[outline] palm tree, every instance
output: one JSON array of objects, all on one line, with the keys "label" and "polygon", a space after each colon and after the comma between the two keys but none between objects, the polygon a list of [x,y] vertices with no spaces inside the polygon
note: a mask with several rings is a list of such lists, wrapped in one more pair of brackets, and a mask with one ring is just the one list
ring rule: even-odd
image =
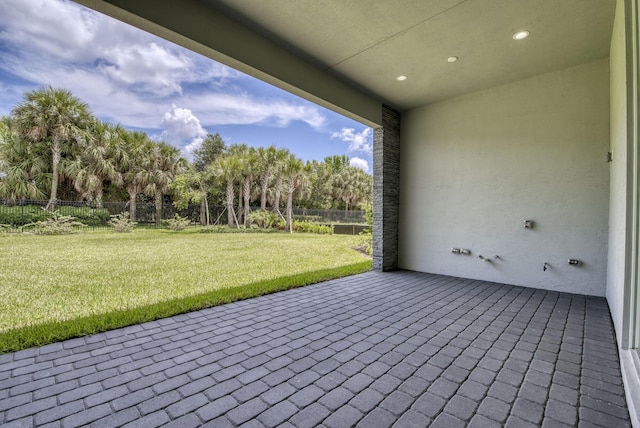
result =
[{"label": "palm tree", "polygon": [[257,151],[258,162],[257,167],[260,177],[260,186],[261,194],[260,198],[262,211],[266,210],[267,195],[267,190],[269,182],[271,169],[274,163],[276,162],[277,150],[274,145],[267,148],[260,147]]},{"label": "palm tree", "polygon": [[[244,159],[244,154],[248,151],[249,147],[245,144],[232,144],[228,149],[228,154],[237,156],[240,163],[238,168],[242,168],[241,164]],[[238,199],[237,214],[240,220],[242,219],[242,215],[244,210],[243,205],[243,193],[244,181],[241,175],[237,177],[238,183]]]},{"label": "palm tree", "polygon": [[0,121],[0,196],[11,201],[40,198],[45,194],[41,191],[40,186],[48,184],[49,178],[47,172],[48,164],[43,157],[33,151],[34,145],[28,141],[21,139],[11,128],[11,121],[9,117],[2,117]]},{"label": "palm tree", "polygon": [[46,208],[53,211],[57,197],[59,179],[63,172],[59,169],[63,153],[73,153],[72,146],[74,142],[83,145],[92,137],[88,131],[93,118],[87,105],[74,96],[67,90],[48,87],[25,93],[23,102],[14,108],[11,113],[15,129],[19,136],[29,141],[45,147],[51,155],[51,186],[50,197]]},{"label": "palm tree", "polygon": [[191,164],[186,171],[175,176],[170,187],[176,198],[173,203],[176,208],[181,209],[187,208],[191,202],[200,203],[200,221],[201,225],[208,226],[210,223],[210,214],[208,200],[208,192],[207,187],[211,177],[211,172],[209,168],[203,171],[198,171],[194,164]]},{"label": "palm tree", "polygon": [[287,185],[286,188],[287,193],[286,210],[286,227],[292,234],[292,221],[293,217],[292,213],[293,205],[293,193],[302,185],[303,175],[303,165],[302,161],[291,154],[283,164],[282,172],[286,180]]},{"label": "palm tree", "polygon": [[144,191],[150,180],[151,158],[150,154],[154,148],[154,144],[148,137],[146,133],[137,131],[128,131],[124,133],[125,143],[125,149],[128,161],[122,168],[123,178],[125,188],[129,196],[129,212],[131,221],[136,221],[136,210],[137,196]]},{"label": "palm tree", "polygon": [[242,195],[244,204],[243,222],[245,227],[247,226],[250,207],[251,185],[254,173],[256,172],[258,160],[255,148],[251,147],[240,154],[241,160]]},{"label": "palm tree", "polygon": [[337,198],[344,202],[346,211],[358,203],[365,203],[371,201],[372,187],[372,177],[360,169],[353,167],[344,167],[339,173],[334,175],[335,177],[334,186]]},{"label": "palm tree", "polygon": [[274,196],[273,211],[283,217],[279,209],[280,207],[280,203],[281,193],[283,181],[283,171],[285,164],[291,155],[288,149],[278,149],[276,152],[274,170],[275,170],[276,180],[274,186]]},{"label": "palm tree", "polygon": [[169,189],[174,177],[186,170],[186,161],[180,157],[180,151],[175,147],[163,142],[154,143],[154,147],[150,155],[151,161],[149,165],[148,175],[146,177],[146,185],[143,191],[147,196],[154,196],[156,216],[156,224],[160,225],[162,218],[162,204],[164,195],[168,193]]},{"label": "palm tree", "polygon": [[119,187],[124,184],[123,175],[121,171],[123,165],[128,164],[128,157],[124,145],[124,136],[126,131],[118,125],[113,125],[100,121],[96,121],[93,126],[94,139],[86,148],[78,154],[70,169],[70,174],[73,180],[74,187],[81,197],[91,201],[96,201],[97,206],[101,209],[104,186],[107,182]]},{"label": "palm tree", "polygon": [[234,183],[240,177],[241,164],[240,159],[234,155],[229,155],[217,158],[209,168],[213,176],[217,178],[219,182],[226,184],[226,201],[228,221],[228,226],[233,228],[234,222],[239,227],[239,223],[235,215],[233,204],[234,196]]}]

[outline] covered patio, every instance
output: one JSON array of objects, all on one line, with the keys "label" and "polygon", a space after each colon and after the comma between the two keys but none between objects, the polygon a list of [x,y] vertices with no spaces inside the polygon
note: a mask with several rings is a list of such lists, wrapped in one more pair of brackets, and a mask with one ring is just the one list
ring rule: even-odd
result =
[{"label": "covered patio", "polygon": [[0,424],[106,425],[135,424],[295,426],[427,426],[502,426],[626,426],[640,423],[640,115],[640,0],[469,0],[321,2],[243,0],[163,0],[75,0],[357,120],[374,129],[374,268],[375,272],[0,357]]},{"label": "covered patio", "polygon": [[102,426],[249,427],[389,427],[596,426],[621,427],[630,426],[613,327],[605,299],[425,273],[402,271],[390,273],[372,272],[41,347],[0,356],[0,424],[4,427],[33,426]]}]

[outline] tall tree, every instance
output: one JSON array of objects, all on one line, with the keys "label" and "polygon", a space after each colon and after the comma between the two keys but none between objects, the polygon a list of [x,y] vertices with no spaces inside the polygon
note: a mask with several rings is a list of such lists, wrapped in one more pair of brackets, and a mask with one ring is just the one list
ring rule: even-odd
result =
[{"label": "tall tree", "polygon": [[154,198],[156,215],[156,224],[160,225],[162,218],[162,208],[163,198],[168,192],[174,177],[186,170],[186,163],[184,159],[180,157],[180,151],[175,147],[163,142],[154,143],[154,147],[150,155],[150,161],[146,185],[143,191],[145,194]]},{"label": "tall tree", "polygon": [[184,209],[188,207],[190,203],[200,203],[200,221],[201,225],[208,226],[210,223],[210,214],[208,200],[208,193],[207,189],[211,176],[210,168],[204,171],[196,171],[192,164],[184,172],[175,176],[170,187],[175,196],[173,204],[177,209]]},{"label": "tall tree", "polygon": [[217,178],[220,183],[224,183],[226,186],[226,203],[228,223],[228,227],[233,227],[234,224],[239,225],[235,215],[233,203],[234,201],[234,187],[235,181],[240,177],[241,163],[237,155],[228,155],[219,158],[209,167],[213,176]]},{"label": "tall tree", "polygon": [[129,196],[129,211],[131,221],[136,221],[136,207],[138,195],[142,193],[146,186],[149,184],[151,172],[151,154],[154,149],[154,144],[148,137],[146,133],[137,131],[127,131],[124,136],[126,141],[125,148],[127,155],[129,161],[123,169],[123,178],[125,187]]},{"label": "tall tree", "polygon": [[274,164],[276,162],[277,150],[274,145],[267,148],[260,147],[257,151],[257,172],[260,177],[260,186],[261,194],[260,198],[262,211],[266,211],[267,194],[267,190],[270,178],[271,171]]},{"label": "tall tree", "polygon": [[219,157],[225,153],[226,145],[219,133],[213,134],[209,133],[202,142],[200,147],[193,152],[194,159],[193,163],[196,171],[203,171]]},{"label": "tall tree", "polygon": [[19,136],[27,140],[46,147],[51,156],[51,190],[47,209],[53,210],[56,203],[59,179],[63,171],[60,171],[60,164],[64,153],[73,153],[71,146],[75,143],[83,145],[91,136],[88,130],[93,120],[92,116],[87,105],[74,96],[67,90],[49,87],[26,92],[23,101],[11,111],[15,129]]},{"label": "tall tree", "polygon": [[227,152],[229,155],[236,156],[238,160],[239,164],[239,174],[236,179],[238,182],[238,202],[237,209],[236,213],[239,221],[242,221],[242,217],[244,210],[244,200],[243,195],[244,181],[243,176],[241,173],[245,156],[245,154],[250,148],[245,144],[233,144],[228,148]]},{"label": "tall tree", "polygon": [[333,173],[338,173],[345,168],[350,166],[350,158],[346,155],[335,155],[331,156],[325,157],[324,162],[331,167]]},{"label": "tall tree", "polygon": [[292,225],[293,215],[292,211],[293,209],[293,193],[302,185],[303,175],[303,165],[302,161],[291,154],[284,163],[282,171],[287,183],[286,189],[287,193],[286,208],[286,227],[291,234],[293,231]]},{"label": "tall tree", "polygon": [[344,202],[345,211],[352,209],[357,203],[366,203],[371,201],[372,187],[372,177],[360,169],[348,166],[342,169],[339,173],[335,175],[334,187],[335,191],[335,198]]},{"label": "tall tree", "polygon": [[126,131],[118,125],[113,125],[100,121],[95,121],[92,127],[92,133],[94,137],[85,148],[76,155],[76,159],[72,162],[69,173],[73,181],[74,187],[81,197],[91,201],[95,201],[98,207],[102,207],[102,200],[105,183],[120,187],[124,184],[122,171],[128,162],[128,156],[125,149],[125,141],[124,136]]},{"label": "tall tree", "polygon": [[281,216],[280,208],[280,204],[281,194],[283,183],[283,172],[285,165],[289,158],[291,154],[288,149],[278,149],[276,152],[274,168],[275,172],[274,197],[273,211]]},{"label": "tall tree", "polygon": [[44,194],[41,189],[42,185],[49,183],[48,164],[40,154],[34,152],[34,144],[21,138],[12,130],[10,117],[2,117],[0,121],[0,197],[13,201],[20,200],[41,198]]},{"label": "tall tree", "polygon": [[250,204],[251,186],[253,179],[253,177],[256,172],[258,161],[256,150],[252,147],[247,149],[247,150],[240,154],[241,158],[241,169],[242,191],[243,202],[244,206],[243,221],[245,227],[247,226],[250,209]]}]

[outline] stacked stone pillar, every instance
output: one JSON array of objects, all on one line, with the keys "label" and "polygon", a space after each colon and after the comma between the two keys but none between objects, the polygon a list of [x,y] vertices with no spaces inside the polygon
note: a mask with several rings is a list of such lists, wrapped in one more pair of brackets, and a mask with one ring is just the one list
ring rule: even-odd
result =
[{"label": "stacked stone pillar", "polygon": [[395,270],[398,266],[398,229],[399,207],[400,155],[400,113],[387,106],[382,105],[382,127],[374,129],[374,136],[373,161],[374,165],[373,214],[373,269],[380,272]]}]

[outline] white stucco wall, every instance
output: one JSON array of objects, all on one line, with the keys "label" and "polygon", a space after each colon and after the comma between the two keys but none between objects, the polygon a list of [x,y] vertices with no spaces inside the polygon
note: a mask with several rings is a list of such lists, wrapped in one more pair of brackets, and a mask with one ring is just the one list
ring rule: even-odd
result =
[{"label": "white stucco wall", "polygon": [[627,170],[626,75],[624,20],[624,8],[623,1],[619,0],[617,5],[610,51],[610,141],[613,158],[610,175],[609,232],[607,285],[606,294],[617,335],[620,344],[623,323],[625,267],[626,212]]},{"label": "white stucco wall", "polygon": [[[609,193],[609,165],[606,160],[609,143],[609,67],[606,59],[486,90],[405,112],[402,119],[399,267],[407,269],[599,296],[605,295],[607,256]],[[453,247],[472,250],[471,256],[455,255],[448,250]],[[581,260],[584,264],[578,268],[567,264],[569,258]],[[523,228],[523,220],[534,220],[534,229]],[[491,262],[483,262],[478,255],[490,258]],[[543,271],[545,261],[552,267]]]}]

